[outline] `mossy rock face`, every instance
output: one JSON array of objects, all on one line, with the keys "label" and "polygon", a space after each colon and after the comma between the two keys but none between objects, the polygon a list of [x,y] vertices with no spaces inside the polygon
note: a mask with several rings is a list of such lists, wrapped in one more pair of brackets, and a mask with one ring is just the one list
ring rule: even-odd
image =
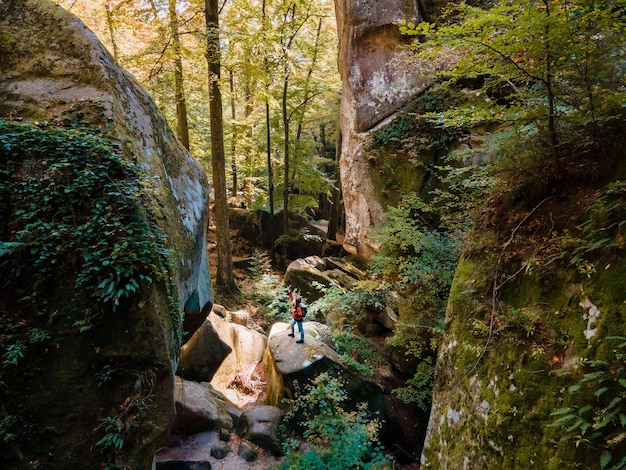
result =
[{"label": "mossy rock face", "polygon": [[614,261],[606,271],[589,278],[564,267],[551,270],[549,275],[525,275],[513,279],[499,291],[500,302],[495,311],[485,308],[498,262],[497,253],[492,250],[492,256],[463,258],[459,264],[449,299],[445,332],[438,358],[433,403],[424,453],[425,468],[513,469],[528,468],[597,468],[601,452],[561,441],[562,431],[549,425],[557,419],[550,414],[558,409],[583,403],[590,398],[568,394],[568,388],[580,382],[582,374],[579,368],[579,359],[608,360],[615,344],[605,338],[614,335],[623,335],[625,330],[623,321],[625,310],[622,285],[626,262]]},{"label": "mossy rock face", "polygon": [[[0,247],[5,293],[0,304],[0,352],[4,360],[0,374],[1,468],[31,468],[33,461],[46,468],[84,469],[116,463],[129,468],[150,468],[155,449],[173,421],[173,378],[183,332],[181,305],[191,305],[185,322],[208,313],[212,302],[205,234],[208,188],[203,170],[182,148],[147,93],[113,60],[91,32],[69,13],[48,0],[25,0],[0,3],[0,114],[3,144],[0,208],[5,223],[0,229]],[[21,133],[29,138],[6,146],[12,134]]]}]

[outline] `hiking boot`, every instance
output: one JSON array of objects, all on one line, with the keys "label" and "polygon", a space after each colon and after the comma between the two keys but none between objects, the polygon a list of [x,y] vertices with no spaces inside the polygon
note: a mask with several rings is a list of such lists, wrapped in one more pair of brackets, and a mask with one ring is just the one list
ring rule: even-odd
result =
[{"label": "hiking boot", "polygon": [[304,340],[300,339],[295,341],[297,342],[295,343],[304,343]]},{"label": "hiking boot", "polygon": [[289,333],[288,336],[290,337],[294,337],[294,334],[293,333]]}]

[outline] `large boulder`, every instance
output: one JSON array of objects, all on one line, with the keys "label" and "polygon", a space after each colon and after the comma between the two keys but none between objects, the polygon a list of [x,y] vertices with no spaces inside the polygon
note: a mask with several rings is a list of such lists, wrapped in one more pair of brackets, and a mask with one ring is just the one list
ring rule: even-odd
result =
[{"label": "large boulder", "polygon": [[237,433],[243,438],[271,452],[275,455],[280,455],[283,453],[282,442],[279,437],[279,429],[284,413],[280,408],[272,406],[258,406],[242,413],[237,429]]},{"label": "large boulder", "polygon": [[[447,309],[444,333],[438,355],[431,413],[423,455],[423,468],[466,468],[470,470],[518,468],[598,468],[606,448],[581,441],[578,434],[566,440],[566,428],[574,425],[578,416],[562,428],[553,424],[560,416],[551,414],[559,408],[571,408],[593,427],[601,409],[622,396],[602,387],[608,383],[586,378],[610,369],[612,380],[623,380],[623,360],[619,346],[626,331],[625,325],[624,280],[626,276],[626,261],[624,257],[615,257],[596,274],[588,277],[567,263],[543,272],[514,277],[522,261],[512,257],[505,264],[500,250],[490,250],[504,239],[506,231],[488,224],[473,231],[472,242],[490,240],[489,251],[472,252],[472,246],[466,246],[454,278]],[[516,250],[537,250],[537,226],[547,233],[555,233],[554,214],[563,214],[555,223],[582,224],[579,192],[565,194],[548,210],[529,219],[526,230],[516,235]],[[495,295],[498,307],[483,306],[494,285],[494,272],[498,273],[498,279],[509,279]],[[624,448],[609,446],[615,460],[624,456]],[[513,228],[517,222],[514,217],[510,222]],[[578,411],[588,406],[588,412]]]},{"label": "large boulder", "polygon": [[335,257],[328,257],[324,258],[317,256],[309,256],[305,258],[299,258],[293,261],[289,264],[285,273],[284,282],[302,295],[306,302],[312,302],[320,298],[324,295],[324,289],[334,285],[339,285],[350,288],[358,281],[365,279],[365,273],[353,264],[346,260]]},{"label": "large boulder", "polygon": [[[376,158],[371,152],[376,132],[390,123],[396,113],[429,85],[432,81],[421,67],[409,58],[410,52],[406,46],[407,40],[400,34],[397,21],[403,19],[417,23],[422,20],[419,3],[412,0],[337,0],[335,4],[339,36],[339,70],[342,81],[340,124],[342,137],[340,160],[341,182],[346,214],[344,243],[365,257],[375,253],[378,248],[369,235],[370,226],[378,226],[384,221],[385,193],[392,189],[389,182],[397,179],[397,174],[409,175],[411,180],[421,180],[422,175],[404,164],[411,159],[397,151],[385,165],[376,165]],[[394,175],[384,175],[385,167],[389,167]]]},{"label": "large boulder", "polygon": [[[181,351],[177,375],[185,379],[200,382],[210,382],[224,361],[232,352],[233,348],[221,339],[211,320],[208,317],[203,324],[183,346]],[[215,314],[211,313],[214,318],[219,318]]]},{"label": "large boulder", "polygon": [[[211,383],[233,401],[241,404],[256,399],[262,391],[261,379],[257,372],[257,367],[263,360],[267,343],[267,338],[264,334],[241,325],[229,322],[225,319],[211,312],[209,319],[219,336],[219,340],[228,346],[232,350],[225,358],[216,374],[212,379]],[[233,315],[226,315],[227,319]]]},{"label": "large boulder", "polygon": [[[239,235],[244,238],[267,248],[271,248],[274,241],[282,235],[283,225],[283,215],[282,211],[277,212],[272,220],[268,212],[260,210],[254,211],[238,208],[230,208],[229,213],[229,225],[231,229],[237,230]],[[291,259],[321,254],[324,247],[325,231],[309,222],[304,216],[289,212],[289,228],[300,230],[310,236],[316,236],[317,240],[301,238],[290,240],[287,245],[287,257]],[[274,240],[270,240],[270,227],[273,232]]]},{"label": "large boulder", "polygon": [[312,383],[317,376],[324,372],[340,375],[344,383],[349,405],[354,406],[359,403],[368,403],[370,410],[384,416],[384,388],[348,367],[333,348],[328,332],[328,326],[317,323],[304,321],[303,325],[305,330],[304,344],[297,344],[294,337],[289,337],[289,324],[280,322],[274,324],[270,332],[265,360],[270,380],[266,402],[271,405],[279,405],[283,398],[295,398],[299,388]]},{"label": "large boulder", "polygon": [[295,260],[289,264],[285,273],[284,282],[302,295],[307,302],[312,302],[322,297],[323,293],[316,285],[324,287],[329,287],[337,284],[324,272],[326,265],[320,257],[316,256],[311,256],[303,259],[301,258]]},{"label": "large boulder", "polygon": [[[133,183],[145,187],[140,199],[116,198],[134,213],[132,223],[149,227],[155,239],[144,242],[162,242],[161,259],[167,270],[167,276],[139,277],[137,271],[121,271],[117,283],[129,294],[118,299],[113,286],[108,294],[116,301],[108,303],[91,295],[101,282],[80,284],[81,258],[111,240],[116,240],[118,253],[130,262],[137,251],[125,251],[124,236],[132,237],[132,226],[121,224],[113,230],[104,230],[90,243],[77,245],[87,226],[78,227],[70,223],[66,239],[57,232],[46,233],[47,244],[61,248],[67,239],[77,255],[54,265],[54,278],[40,283],[36,271],[9,289],[5,283],[2,308],[8,322],[14,314],[21,318],[14,333],[28,335],[36,328],[41,341],[22,351],[18,369],[3,369],[0,383],[12,383],[0,390],[0,414],[16,418],[8,431],[15,436],[0,452],[2,468],[17,468],[36,462],[43,467],[86,468],[116,463],[131,468],[150,468],[153,455],[174,419],[174,374],[183,331],[193,332],[208,313],[213,300],[206,249],[206,223],[208,188],[202,167],[182,148],[146,91],[114,61],[97,39],[79,20],[55,4],[45,0],[10,0],[0,3],[0,118],[33,124],[40,136],[48,132],[71,140],[81,128],[134,168],[140,168],[146,177]],[[2,170],[12,182],[25,181],[30,167],[39,171],[30,176],[42,184],[66,168],[53,169],[51,156],[31,150],[26,161]],[[13,204],[20,202],[9,192],[20,187],[3,182],[1,241],[12,243],[16,234],[10,229],[16,216]],[[102,439],[106,433],[102,420],[120,420],[130,428],[122,452],[113,452]],[[104,211],[102,222],[114,215],[88,197],[75,207],[75,216]],[[50,259],[38,259],[37,250],[27,250],[19,261],[23,267],[44,266]],[[73,181],[61,182],[54,206],[67,206]],[[113,257],[95,266],[90,275],[106,275],[115,264]],[[180,307],[186,307],[185,326],[181,325]],[[3,282],[12,282],[10,272],[2,272]],[[44,220],[38,217],[38,223],[57,223],[57,219]],[[3,253],[3,263],[12,261],[11,254]],[[120,175],[111,173],[106,181],[115,181]],[[75,147],[76,156],[84,150]]]},{"label": "large boulder", "polygon": [[227,400],[222,394],[217,391],[207,382],[200,383],[189,381],[176,377],[175,384],[175,391],[176,419],[172,428],[172,433],[186,436],[210,430],[218,430],[227,436],[234,427],[233,418],[238,420],[240,413],[238,408]]}]

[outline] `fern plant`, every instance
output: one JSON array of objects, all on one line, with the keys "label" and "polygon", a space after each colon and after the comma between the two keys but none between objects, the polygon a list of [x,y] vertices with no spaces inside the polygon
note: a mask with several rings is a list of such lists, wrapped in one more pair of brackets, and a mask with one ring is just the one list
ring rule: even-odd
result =
[{"label": "fern plant", "polygon": [[601,450],[600,461],[600,469],[617,470],[626,469],[626,337],[608,337],[607,340],[620,340],[614,351],[614,357],[609,361],[587,361],[583,364],[588,370],[583,376],[579,383],[568,387],[568,393],[574,398],[578,396],[590,397],[585,404],[560,408],[551,413],[554,419],[550,426],[560,428],[563,432],[562,441],[570,442],[578,446],[582,445]]}]

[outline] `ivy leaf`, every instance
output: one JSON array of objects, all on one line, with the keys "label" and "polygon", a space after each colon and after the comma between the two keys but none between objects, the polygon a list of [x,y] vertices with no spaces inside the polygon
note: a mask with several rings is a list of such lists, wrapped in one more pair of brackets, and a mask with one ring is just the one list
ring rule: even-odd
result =
[{"label": "ivy leaf", "polygon": [[600,468],[602,469],[606,468],[609,463],[610,463],[612,459],[612,455],[610,451],[606,451],[600,455]]}]

